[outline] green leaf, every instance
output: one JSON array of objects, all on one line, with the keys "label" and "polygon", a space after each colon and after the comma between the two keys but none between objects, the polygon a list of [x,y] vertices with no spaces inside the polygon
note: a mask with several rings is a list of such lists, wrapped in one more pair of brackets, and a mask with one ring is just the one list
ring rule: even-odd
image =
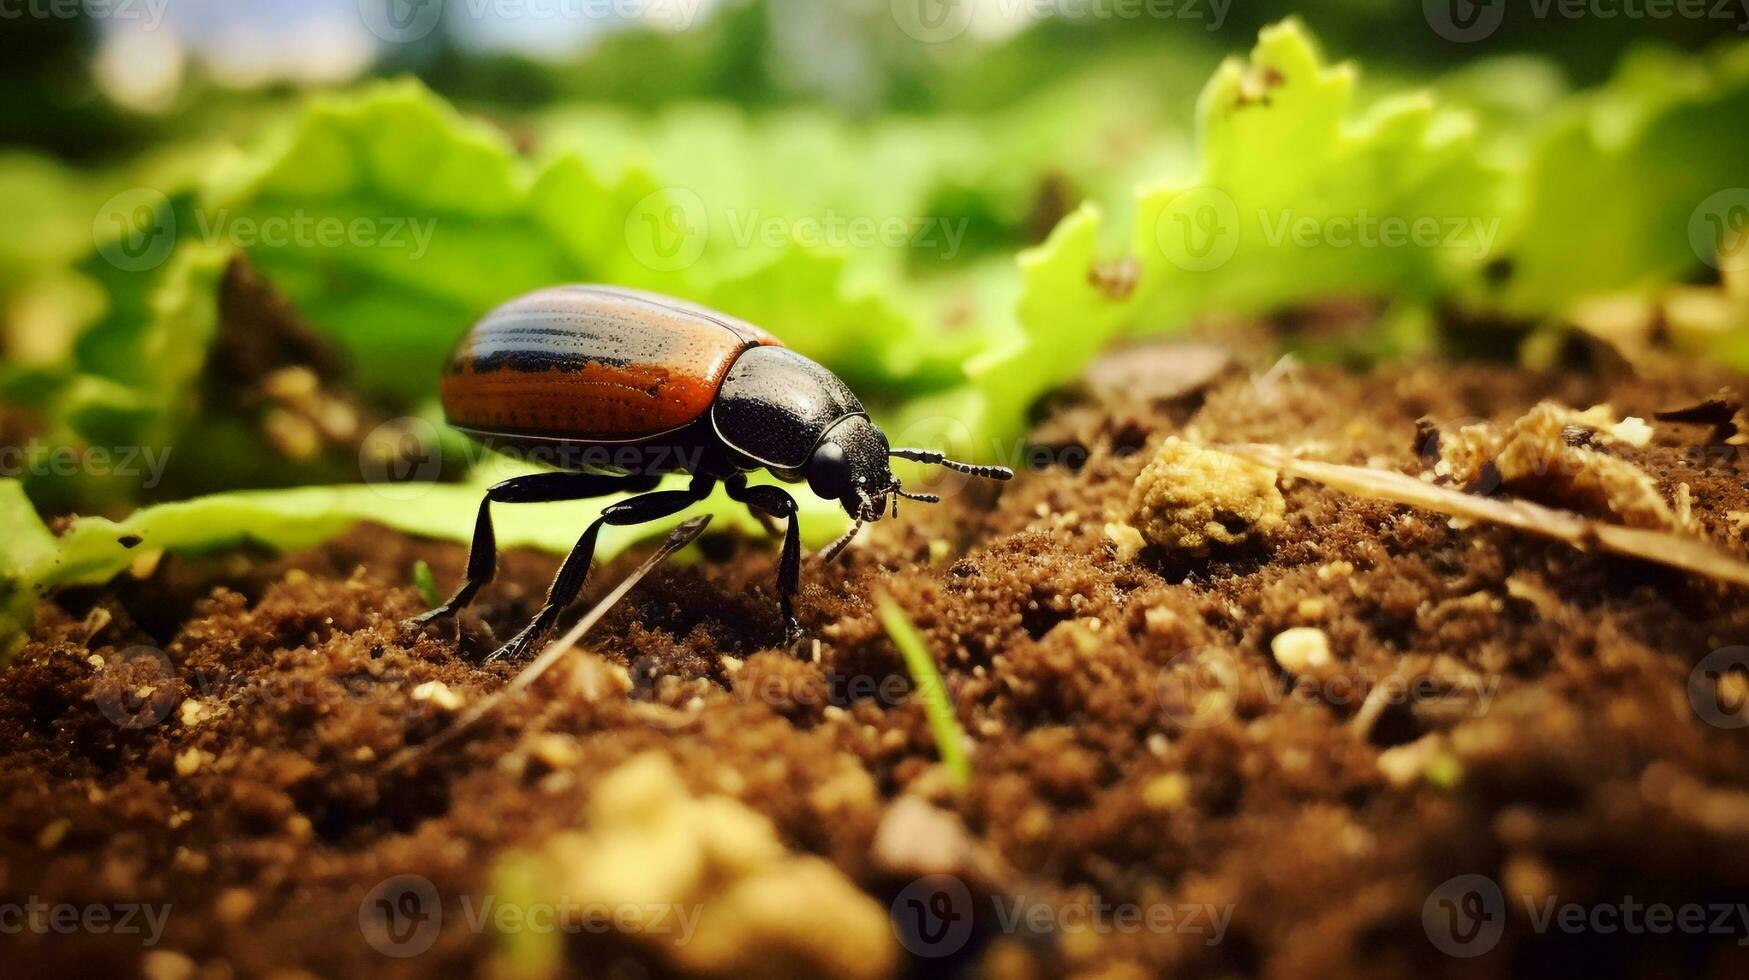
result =
[{"label": "green leaf", "polygon": [[436,582],[434,574],[429,564],[422,559],[415,562],[411,576],[413,584],[428,608],[435,608],[443,602],[443,595]]},{"label": "green leaf", "polygon": [[1611,83],[1564,106],[1536,140],[1523,181],[1524,210],[1513,226],[1508,251],[1514,268],[1500,302],[1512,312],[1531,315],[1564,312],[1580,298],[1601,293],[1649,294],[1707,268],[1720,235],[1749,228],[1749,173],[1744,167],[1743,126],[1749,118],[1749,44],[1735,42],[1703,60],[1651,49],[1625,61]]},{"label": "green leaf", "polygon": [[7,533],[0,537],[0,661],[15,651],[30,623],[39,580],[54,560],[56,552],[55,539],[37,515],[18,480],[0,480],[0,521],[7,529]]},{"label": "green leaf", "polygon": [[971,772],[966,750],[969,741],[960,725],[945,684],[924,641],[902,609],[890,597],[882,595],[877,601],[877,614],[884,628],[900,652],[912,679],[913,691],[922,701],[943,764],[958,789],[963,789],[969,784]]},{"label": "green leaf", "polygon": [[[757,129],[739,113],[721,109],[677,115],[661,136],[663,173],[615,148],[613,116],[589,116],[586,130],[566,140],[558,123],[548,126],[554,148],[539,163],[522,160],[499,132],[462,116],[410,79],[316,100],[288,135],[212,176],[200,191],[192,220],[202,240],[234,241],[237,231],[284,229],[288,232],[243,243],[250,258],[311,322],[341,341],[365,390],[403,403],[427,395],[456,336],[489,308],[520,293],[562,281],[601,281],[652,289],[714,305],[777,331],[795,348],[832,364],[854,367],[875,384],[900,391],[929,370],[919,357],[915,318],[880,281],[855,279],[845,262],[859,240],[823,233],[816,242],[792,235],[799,218],[903,216],[921,178],[857,208],[825,204],[809,191],[830,174],[838,201],[892,183],[909,148],[932,146],[922,137],[845,169],[859,145],[820,115],[800,115]],[[903,257],[904,248],[871,251]]]},{"label": "green leaf", "polygon": [[1252,313],[1328,296],[1381,294],[1407,299],[1436,297],[1484,263],[1504,214],[1504,174],[1482,159],[1472,120],[1462,113],[1440,109],[1427,94],[1391,97],[1355,118],[1353,66],[1327,65],[1298,20],[1264,29],[1248,61],[1225,61],[1201,94],[1198,113],[1199,163],[1194,177],[1140,192],[1129,248],[1120,257],[1132,262],[1133,288],[1114,287],[1100,268],[1103,229],[1100,210],[1087,205],[1060,224],[1043,245],[1019,258],[1024,287],[1017,311],[1020,328],[1001,346],[969,366],[983,426],[994,432],[1016,433],[1028,405],[1047,389],[1072,378],[1097,351],[1128,330],[1175,330],[1205,312]]},{"label": "green leaf", "polygon": [[[10,638],[29,623],[29,602],[64,586],[103,584],[129,567],[144,548],[180,553],[200,553],[252,543],[281,551],[314,546],[361,521],[371,521],[417,536],[467,542],[485,486],[478,484],[397,484],[314,487],[219,494],[139,509],[122,521],[90,516],[73,519],[59,538],[49,534],[16,480],[0,480],[0,514],[12,530],[0,550],[0,634]],[[586,526],[619,497],[557,503],[495,506],[494,523],[499,547],[529,547],[557,554],[568,553]],[[830,541],[847,522],[837,505],[803,494],[800,501],[805,542],[812,546]],[[737,528],[749,535],[762,533],[760,524],[720,490],[699,506],[716,516],[716,529]],[[595,558],[605,560],[654,533],[654,528],[607,526],[599,534]]]}]

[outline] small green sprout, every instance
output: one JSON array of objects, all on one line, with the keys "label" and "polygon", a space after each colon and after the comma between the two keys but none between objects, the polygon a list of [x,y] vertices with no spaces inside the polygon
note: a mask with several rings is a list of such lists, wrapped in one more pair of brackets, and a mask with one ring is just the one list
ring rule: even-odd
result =
[{"label": "small green sprout", "polygon": [[957,788],[964,789],[970,781],[970,768],[966,752],[967,738],[958,721],[945,684],[922,638],[906,615],[890,597],[882,595],[877,601],[877,614],[884,628],[904,659],[916,693],[922,700],[942,761]]},{"label": "small green sprout", "polygon": [[435,608],[444,600],[436,582],[434,574],[428,563],[422,559],[416,561],[412,569],[412,583],[428,608]]},{"label": "small green sprout", "polygon": [[[503,976],[540,977],[558,975],[564,963],[565,952],[560,933],[553,930],[522,928],[505,928],[495,932],[494,965]],[[523,916],[547,902],[551,876],[533,855],[517,852],[502,858],[493,870],[491,879],[498,907],[514,909]]]}]

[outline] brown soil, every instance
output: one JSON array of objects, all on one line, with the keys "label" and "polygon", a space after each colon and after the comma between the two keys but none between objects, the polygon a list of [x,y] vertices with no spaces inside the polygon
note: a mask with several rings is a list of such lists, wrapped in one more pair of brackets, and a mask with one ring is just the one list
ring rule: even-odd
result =
[{"label": "brown soil", "polygon": [[[1736,902],[1749,893],[1749,744],[1691,705],[1690,677],[1709,652],[1749,641],[1749,612],[1741,592],[1655,567],[1290,482],[1279,538],[1197,559],[1147,549],[1126,563],[1104,537],[1149,455],[1166,437],[1311,447],[1324,459],[1418,471],[1426,465],[1424,420],[1513,419],[1543,397],[1640,416],[1704,399],[1729,378],[1655,382],[1433,365],[1362,377],[1324,368],[1229,373],[1208,390],[1165,401],[1062,405],[1033,435],[1062,462],[1024,474],[995,498],[972,488],[879,525],[833,569],[808,561],[799,607],[818,660],[767,648],[778,629],[769,542],[721,535],[704,539],[705,560],[656,571],[585,642],[599,661],[572,659],[458,741],[389,774],[381,761],[440,732],[454,712],[428,680],[469,704],[503,685],[516,667],[474,663],[534,610],[555,561],[517,553],[459,628],[403,633],[396,622],[422,609],[407,570],[422,557],[446,587],[460,576],[465,550],[365,528],[312,553],[164,561],[152,577],[45,603],[33,642],[0,678],[0,902],[169,903],[162,942],[145,952],[139,935],[0,933],[7,975],[240,975],[296,969],[322,976],[458,974],[505,968],[498,937],[470,930],[459,903],[490,890],[499,858],[581,824],[601,777],[641,752],[667,755],[694,793],[731,795],[770,819],[789,850],[822,856],[884,908],[927,866],[967,881],[975,930],[963,946],[902,961],[914,973],[1294,976],[1543,973],[1745,976],[1749,925],[1707,935],[1535,928],[1544,901],[1599,906]],[[1743,555],[1749,479],[1735,447],[1708,452],[1708,426],[1658,423],[1651,446],[1615,450],[1653,473],[1669,500],[1687,483],[1697,524],[1729,551]],[[920,703],[903,695],[904,665],[874,616],[879,590],[909,612],[936,654],[973,747],[970,788],[953,793]],[[443,931],[422,956],[387,958],[364,941],[359,906],[383,879],[408,872],[429,878],[444,903]],[[1477,959],[1450,958],[1434,946],[1440,884],[1463,873],[1488,876],[1505,893],[1505,937]],[[1218,943],[1201,920],[1155,929],[1084,928],[1065,916],[1007,929],[991,908],[1010,898],[1053,909],[1213,907],[1232,914]],[[565,945],[570,973],[631,976],[670,970],[659,950],[582,934]],[[907,796],[957,815],[968,829],[942,867],[930,834],[874,842]],[[1333,659],[1296,678],[1277,665],[1270,641],[1289,627],[1319,627]],[[1725,717],[1743,677],[1699,673],[1712,718]],[[642,558],[634,552],[596,571],[589,591],[597,596]],[[589,683],[602,662],[631,668],[630,693]],[[1413,697],[1367,696],[1386,682],[1412,683]],[[564,753],[530,750],[542,733],[563,736]]]}]

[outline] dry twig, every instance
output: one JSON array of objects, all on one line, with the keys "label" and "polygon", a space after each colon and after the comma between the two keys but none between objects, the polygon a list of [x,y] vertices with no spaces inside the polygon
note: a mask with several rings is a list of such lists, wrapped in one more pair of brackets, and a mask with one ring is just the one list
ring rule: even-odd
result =
[{"label": "dry twig", "polygon": [[1247,445],[1225,448],[1233,454],[1271,467],[1286,475],[1309,480],[1352,494],[1425,509],[1453,517],[1507,526],[1532,534],[1565,542],[1581,550],[1598,550],[1668,566],[1749,588],[1749,564],[1704,542],[1675,533],[1609,524],[1531,502],[1484,497],[1433,484],[1393,471],[1298,459],[1275,446]]}]

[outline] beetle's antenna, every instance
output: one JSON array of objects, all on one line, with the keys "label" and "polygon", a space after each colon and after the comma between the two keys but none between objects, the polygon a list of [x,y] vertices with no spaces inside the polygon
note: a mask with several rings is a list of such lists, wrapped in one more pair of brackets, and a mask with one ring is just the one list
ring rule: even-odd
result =
[{"label": "beetle's antenna", "polygon": [[898,487],[894,487],[892,491],[895,495],[910,500],[926,503],[939,503],[941,498],[937,495],[933,494],[917,493],[906,491]]},{"label": "beetle's antenna", "polygon": [[1013,475],[1012,470],[999,466],[979,466],[948,459],[942,453],[931,450],[915,448],[889,449],[888,456],[929,464],[939,465],[952,470],[979,477],[1005,481],[1011,479]]},{"label": "beetle's antenna", "polygon": [[823,562],[830,563],[836,560],[862,528],[866,522],[859,517],[851,527],[836,540],[820,552],[820,557]]}]

